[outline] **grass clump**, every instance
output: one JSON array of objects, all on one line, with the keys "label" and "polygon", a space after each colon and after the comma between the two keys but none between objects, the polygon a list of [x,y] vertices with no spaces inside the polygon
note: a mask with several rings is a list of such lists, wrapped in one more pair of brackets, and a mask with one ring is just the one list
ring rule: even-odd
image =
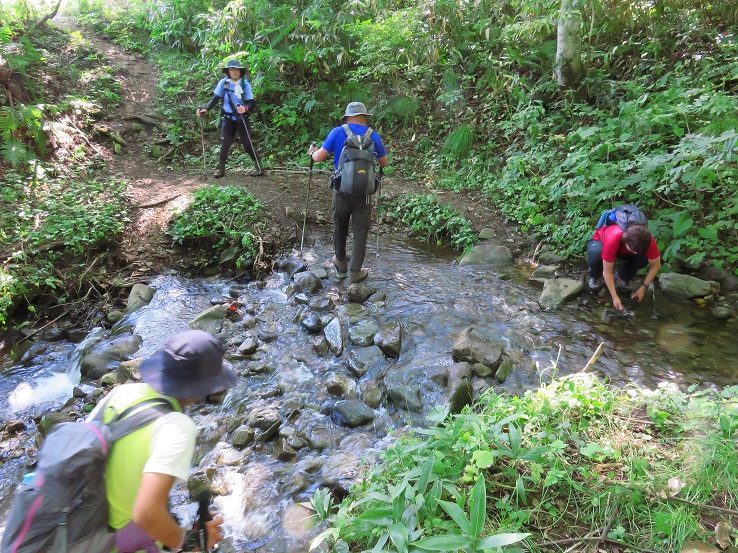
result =
[{"label": "grass clump", "polygon": [[236,253],[235,262],[238,268],[256,259],[259,252],[259,237],[254,231],[259,226],[262,208],[260,202],[245,189],[231,186],[213,186],[198,189],[193,195],[193,202],[185,209],[174,216],[170,222],[167,232],[175,243],[180,244],[195,242],[201,242],[220,252],[231,247]]},{"label": "grass clump", "polygon": [[471,227],[470,222],[446,204],[441,204],[433,194],[410,194],[388,202],[388,209],[389,213],[406,225],[413,235],[436,245],[446,243],[458,250],[465,251],[476,245],[478,240]]},{"label": "grass clump", "polygon": [[721,520],[720,509],[736,510],[738,475],[735,441],[738,424],[738,386],[716,392],[712,390],[681,392],[668,383],[653,391],[636,388],[616,391],[591,374],[580,373],[559,379],[517,398],[488,391],[473,407],[456,416],[438,410],[429,417],[429,427],[400,438],[385,454],[383,462],[339,506],[332,505],[329,494],[318,491],[312,505],[328,527],[316,540],[333,542],[335,550],[432,551],[481,551],[524,540],[528,549],[540,551],[593,541],[653,551],[679,551],[686,539],[715,543],[715,525]]},{"label": "grass clump", "polygon": [[[30,301],[46,289],[54,289],[59,302],[79,292],[91,256],[103,250],[121,236],[128,217],[128,209],[125,200],[125,183],[113,180],[100,181],[70,175],[58,178],[25,178],[19,173],[9,170],[0,194],[4,208],[0,213],[0,324],[6,323],[8,317],[19,304]],[[35,172],[40,173],[42,169],[38,165]],[[65,271],[59,270],[63,262]]]}]

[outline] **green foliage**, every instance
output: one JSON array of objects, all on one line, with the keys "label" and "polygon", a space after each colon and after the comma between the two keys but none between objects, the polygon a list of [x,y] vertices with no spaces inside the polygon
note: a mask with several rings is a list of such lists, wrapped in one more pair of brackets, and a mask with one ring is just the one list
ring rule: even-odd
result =
[{"label": "green foliage", "polygon": [[182,244],[192,242],[202,241],[219,251],[234,245],[240,252],[235,265],[240,266],[248,260],[254,260],[259,252],[259,240],[256,231],[260,221],[261,206],[257,199],[242,188],[210,186],[197,190],[193,195],[193,202],[184,210],[171,219],[167,232],[175,243]]},{"label": "green foliage", "polygon": [[668,384],[653,391],[636,389],[614,390],[592,375],[581,373],[555,380],[517,398],[488,391],[473,408],[452,417],[438,409],[429,418],[428,427],[402,437],[385,453],[383,462],[336,507],[324,491],[317,492],[312,503],[318,517],[329,525],[317,539],[345,545],[351,550],[482,550],[511,544],[529,535],[529,544],[548,541],[551,528],[571,539],[609,528],[608,538],[653,550],[679,550],[686,539],[707,540],[711,531],[701,523],[702,510],[668,500],[677,495],[699,504],[735,506],[738,502],[735,439],[738,428],[738,388],[732,387],[719,393],[709,390],[683,393]]},{"label": "green foliage", "polygon": [[466,157],[469,153],[472,147],[473,141],[473,135],[471,129],[468,125],[461,125],[448,135],[443,146],[443,151],[450,154],[455,160],[460,160]]},{"label": "green foliage", "polygon": [[83,258],[106,247],[120,236],[128,219],[128,212],[125,203],[125,184],[118,181],[100,182],[79,177],[48,179],[43,177],[42,168],[36,167],[41,176],[30,179],[17,172],[9,171],[2,189],[2,202],[5,207],[0,214],[0,250],[2,257],[2,269],[0,273],[0,325],[6,322],[10,309],[26,297],[32,297],[40,290],[68,286],[69,282],[78,277],[78,269],[73,264],[64,275],[55,268],[62,259]]},{"label": "green foliage", "polygon": [[477,239],[468,221],[457,212],[448,206],[440,203],[434,195],[413,194],[400,197],[388,203],[387,209],[409,229],[412,234],[430,242],[434,242],[439,245],[446,241],[457,250],[466,251],[477,243]]}]

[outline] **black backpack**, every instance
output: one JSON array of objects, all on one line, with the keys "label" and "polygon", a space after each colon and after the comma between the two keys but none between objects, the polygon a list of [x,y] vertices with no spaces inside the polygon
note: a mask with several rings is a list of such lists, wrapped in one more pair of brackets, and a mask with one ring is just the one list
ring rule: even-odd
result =
[{"label": "black backpack", "polygon": [[151,423],[160,416],[173,410],[172,404],[164,398],[153,398],[138,403],[126,409],[107,424],[102,422],[104,408],[100,410],[93,421],[63,423],[56,426],[45,439],[40,450],[35,474],[28,474],[16,490],[11,510],[0,547],[1,553],[109,553],[114,545],[115,534],[108,529],[108,507],[104,479],[107,456],[114,441]]},{"label": "black backpack", "polygon": [[617,224],[623,230],[632,225],[641,225],[648,226],[648,220],[641,210],[636,206],[632,204],[625,204],[612,209],[603,211],[597,224],[597,230],[603,226],[609,226],[613,224]]},{"label": "black backpack", "polygon": [[364,135],[360,136],[352,132],[348,124],[343,124],[342,127],[347,136],[339,160],[337,168],[331,180],[331,188],[345,194],[356,196],[367,196],[375,193],[379,184],[375,167],[374,143],[372,139],[373,130],[369,127]]}]

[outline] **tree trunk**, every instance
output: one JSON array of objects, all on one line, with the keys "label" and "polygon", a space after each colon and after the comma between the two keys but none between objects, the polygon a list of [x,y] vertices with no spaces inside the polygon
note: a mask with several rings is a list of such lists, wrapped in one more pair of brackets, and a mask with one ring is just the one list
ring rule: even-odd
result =
[{"label": "tree trunk", "polygon": [[571,89],[578,89],[583,75],[583,66],[581,56],[581,25],[580,0],[561,0],[559,20],[557,26],[557,46],[555,68],[555,75],[556,81],[559,86]]}]

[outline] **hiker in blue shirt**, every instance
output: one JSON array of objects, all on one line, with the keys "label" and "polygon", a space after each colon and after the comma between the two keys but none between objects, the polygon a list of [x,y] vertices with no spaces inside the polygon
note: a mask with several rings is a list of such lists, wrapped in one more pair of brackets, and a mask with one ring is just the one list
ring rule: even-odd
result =
[{"label": "hiker in blue shirt", "polygon": [[250,176],[260,176],[265,175],[254,147],[249,117],[256,107],[252,89],[249,81],[245,79],[245,68],[236,60],[229,60],[221,70],[225,76],[217,84],[214,90],[214,94],[208,105],[197,110],[198,117],[204,115],[218,103],[222,101],[221,112],[220,136],[221,148],[217,167],[213,177],[218,178],[225,176],[225,165],[229,150],[234,139],[237,134],[246,152],[254,162],[256,169]]},{"label": "hiker in blue shirt", "polygon": [[[361,282],[367,278],[368,270],[362,267],[365,255],[368,233],[371,222],[371,203],[368,196],[346,194],[334,189],[333,196],[334,249],[333,263],[339,276],[344,277],[348,274],[351,283]],[[338,169],[343,149],[348,136],[342,126],[337,126],[330,131],[321,148],[311,145],[308,152],[313,161],[324,161],[330,153],[334,153],[334,169]],[[362,136],[369,130],[368,121],[370,114],[362,102],[350,102],[341,120],[355,135]],[[386,151],[378,132],[372,132],[371,136],[374,148],[374,155],[380,167],[385,167],[388,163]],[[346,251],[346,245],[350,220],[353,231],[353,247],[349,262]]]}]

